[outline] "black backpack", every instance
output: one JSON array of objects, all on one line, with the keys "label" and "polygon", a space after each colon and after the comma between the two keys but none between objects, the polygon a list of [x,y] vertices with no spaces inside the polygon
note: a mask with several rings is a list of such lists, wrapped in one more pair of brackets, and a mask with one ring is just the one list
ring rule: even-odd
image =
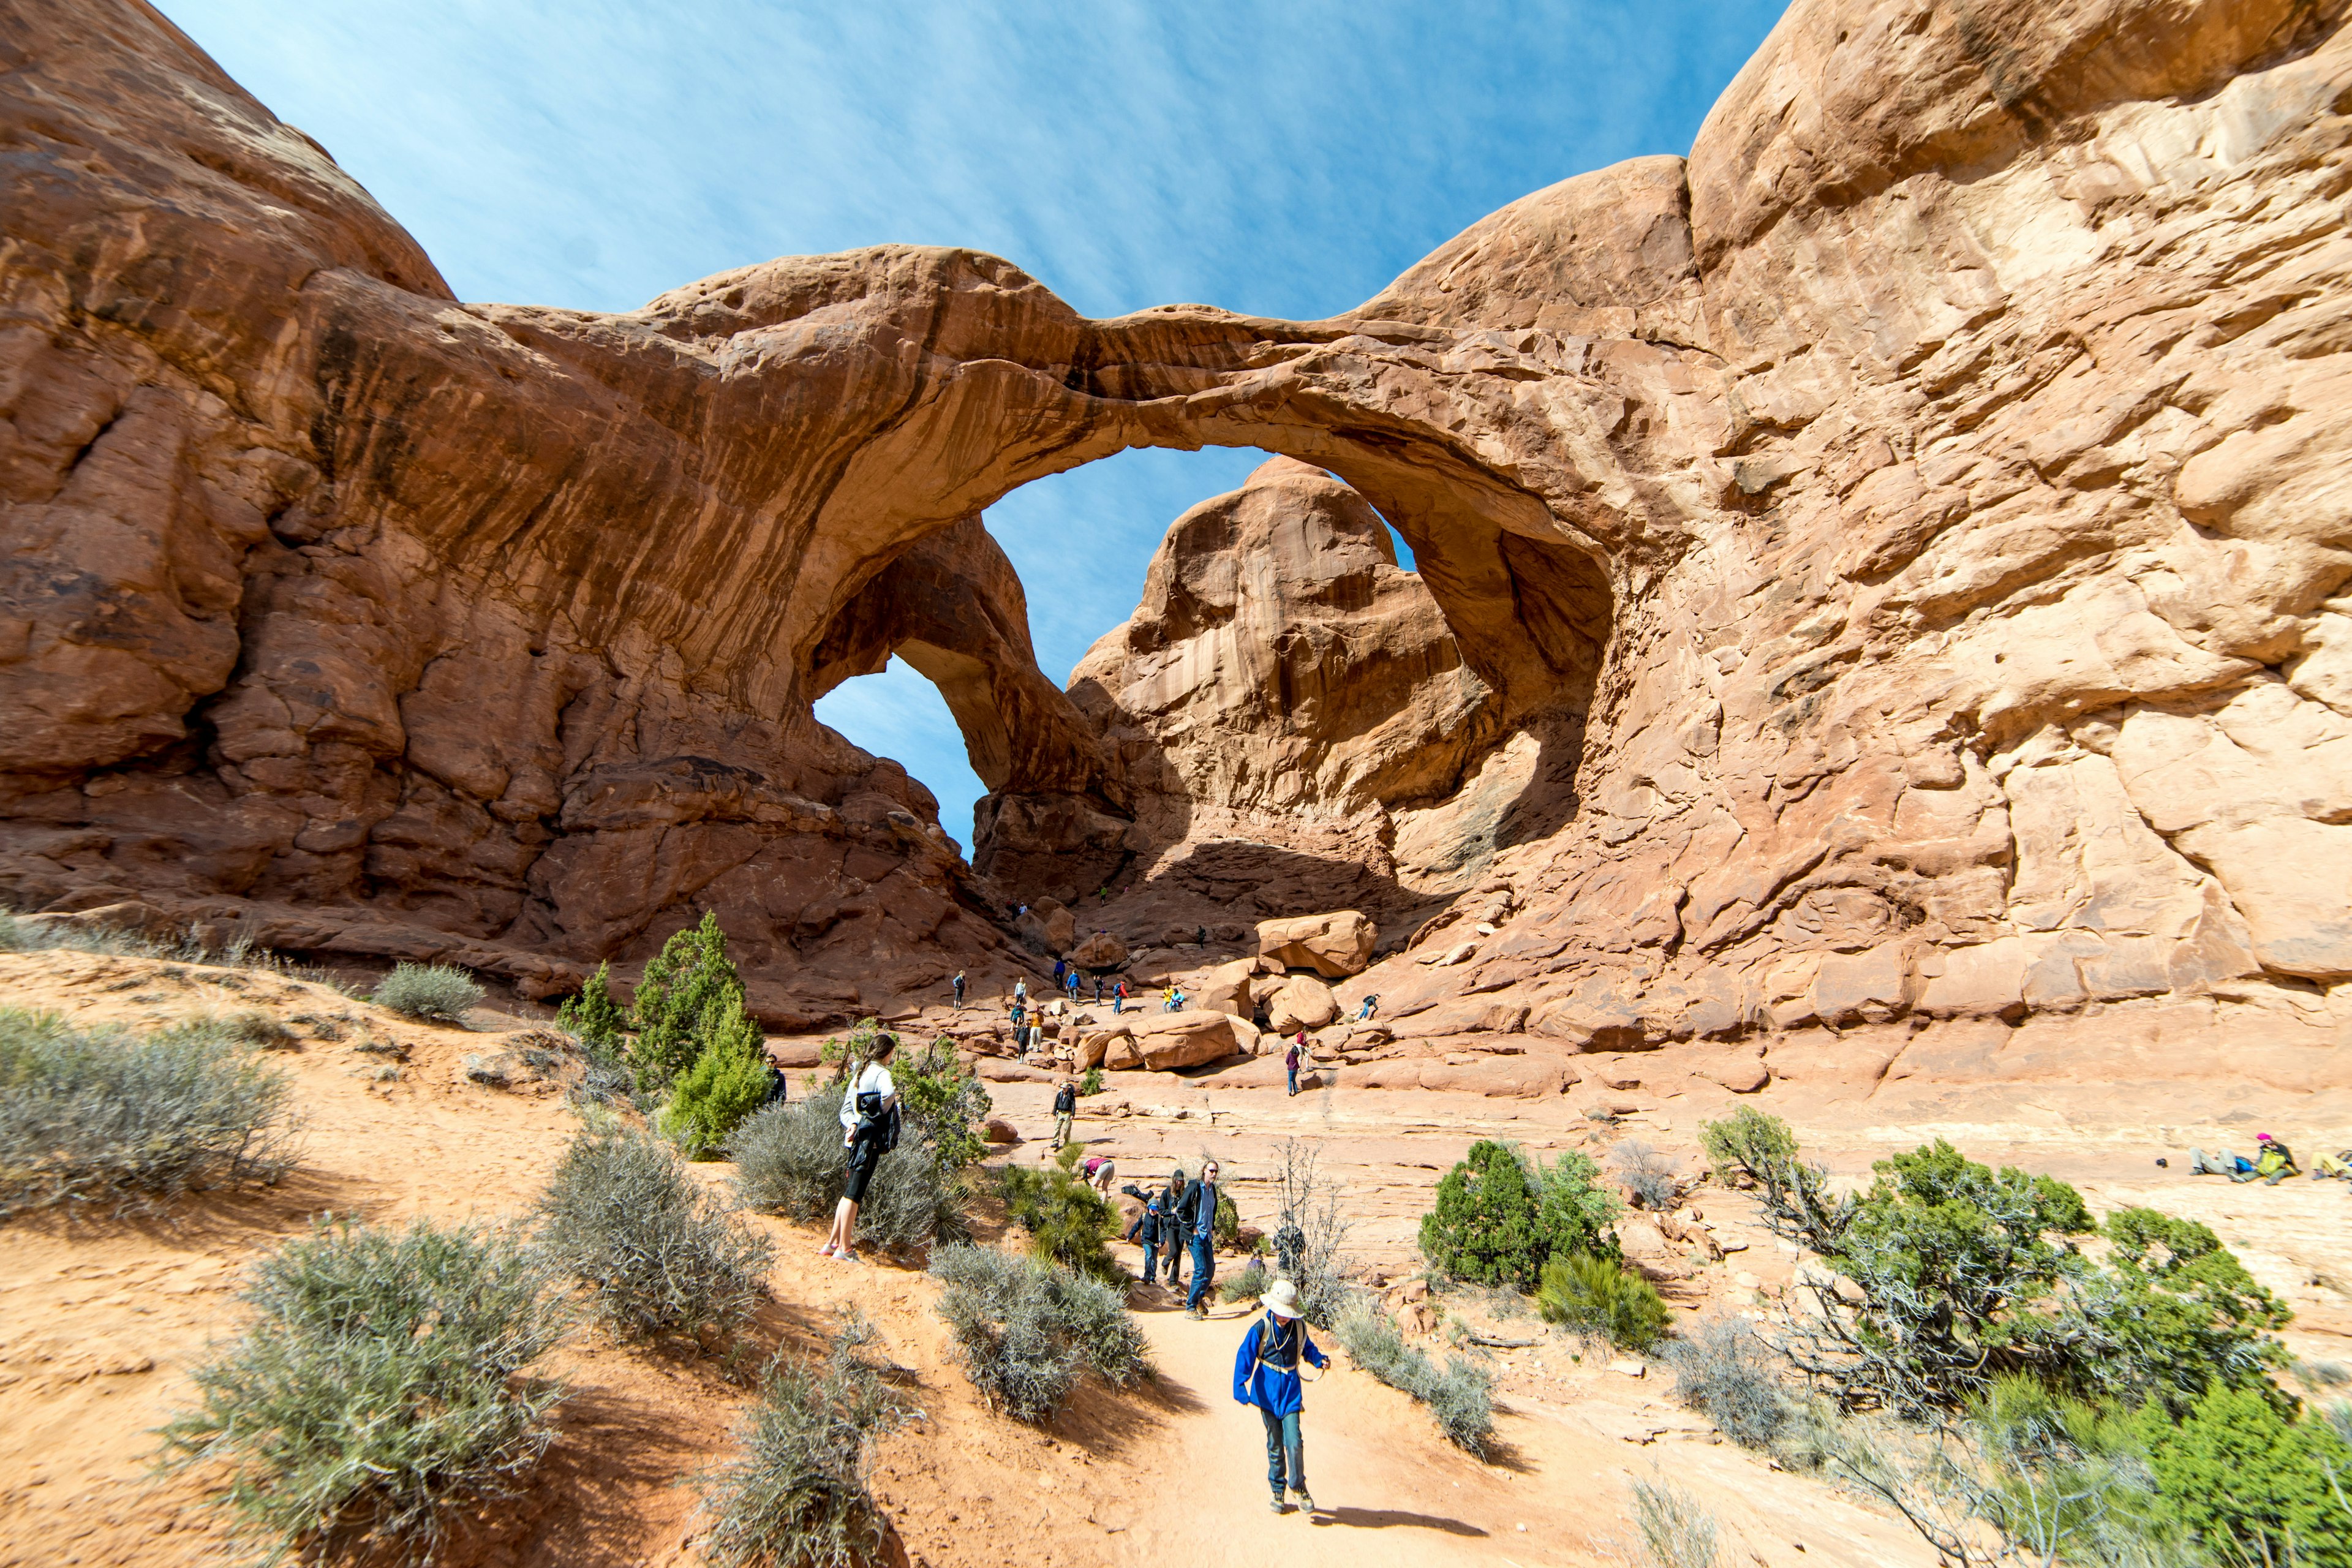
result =
[{"label": "black backpack", "polygon": [[856,1134],[860,1139],[876,1143],[881,1152],[887,1152],[898,1147],[901,1128],[900,1108],[894,1104],[885,1107],[884,1098],[878,1091],[862,1090],[857,1092],[856,1105],[858,1121]]}]

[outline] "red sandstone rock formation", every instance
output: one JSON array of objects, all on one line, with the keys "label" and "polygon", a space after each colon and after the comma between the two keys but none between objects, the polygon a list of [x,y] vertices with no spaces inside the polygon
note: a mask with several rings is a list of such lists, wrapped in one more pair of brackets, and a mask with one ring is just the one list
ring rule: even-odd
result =
[{"label": "red sandstone rock formation", "polygon": [[[1402,957],[1341,987],[1379,990],[1400,1035],[1601,1048],[1982,1016],[2067,1040],[2072,1019],[2235,1032],[2303,1063],[2352,1028],[2352,715],[2351,247],[2342,224],[2352,59],[2342,0],[2009,0],[1970,7],[1800,0],[1715,109],[1692,151],[1570,179],[1486,219],[1349,317],[1290,324],[1181,306],[1088,322],[1005,262],[963,251],[888,248],[738,269],[618,316],[454,302],[416,247],[328,159],[133,0],[5,7],[7,256],[0,278],[0,521],[12,546],[0,597],[0,888],[23,905],[73,909],[136,898],[215,931],[328,952],[444,953],[545,989],[717,906],[778,1010],[846,1009],[997,940],[959,900],[961,868],[920,787],[815,725],[808,709],[883,567],[1026,480],[1139,444],[1259,446],[1336,474],[1403,533],[1498,742],[1454,792],[1494,818],[1551,802]],[[1339,800],[1387,764],[1305,714],[1251,741]],[[1227,773],[1179,766],[1194,816],[1283,804]],[[1090,805],[1021,843],[1128,842],[1118,812]],[[1076,741],[1045,800],[1118,805]],[[1026,689],[1006,656],[962,648],[950,679]],[[868,637],[955,651],[895,617]],[[1396,822],[1395,861],[1444,861]]]}]

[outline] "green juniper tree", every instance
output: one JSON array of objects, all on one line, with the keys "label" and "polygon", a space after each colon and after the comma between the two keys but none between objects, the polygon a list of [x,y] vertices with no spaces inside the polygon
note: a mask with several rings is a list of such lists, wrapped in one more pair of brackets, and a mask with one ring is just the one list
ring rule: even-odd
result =
[{"label": "green juniper tree", "polygon": [[674,933],[646,967],[635,995],[635,1020],[637,1036],[630,1053],[640,1092],[658,1095],[695,1061],[707,1043],[704,1021],[731,994],[740,1005],[744,987],[727,952],[725,937],[714,914],[706,913],[699,925]]}]

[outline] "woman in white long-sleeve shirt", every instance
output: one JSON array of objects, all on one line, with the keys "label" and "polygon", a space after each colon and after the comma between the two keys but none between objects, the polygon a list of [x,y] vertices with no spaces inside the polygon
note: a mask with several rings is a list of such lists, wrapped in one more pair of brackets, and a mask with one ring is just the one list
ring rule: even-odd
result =
[{"label": "woman in white long-sleeve shirt", "polygon": [[822,1254],[846,1262],[857,1262],[854,1243],[855,1220],[877,1162],[890,1142],[889,1133],[898,1098],[887,1064],[896,1050],[896,1037],[887,1034],[877,1036],[873,1055],[845,1091],[839,1112],[846,1154],[847,1182]]}]

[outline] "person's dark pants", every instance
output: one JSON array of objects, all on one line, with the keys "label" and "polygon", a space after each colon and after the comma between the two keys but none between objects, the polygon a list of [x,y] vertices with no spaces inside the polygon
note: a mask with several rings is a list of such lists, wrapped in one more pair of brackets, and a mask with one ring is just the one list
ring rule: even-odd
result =
[{"label": "person's dark pants", "polygon": [[1286,1487],[1303,1495],[1308,1491],[1303,1467],[1303,1437],[1298,1412],[1281,1416],[1260,1405],[1266,1436],[1269,1487],[1276,1500],[1280,1501]]},{"label": "person's dark pants", "polygon": [[[1158,1249],[1156,1242],[1143,1243],[1144,1268],[1143,1283],[1148,1287],[1156,1284]],[[1171,1279],[1173,1272],[1173,1261],[1171,1258]]]},{"label": "person's dark pants", "polygon": [[1298,1092],[1297,1077],[1297,1070],[1296,1067],[1286,1067],[1287,1092],[1294,1097]]},{"label": "person's dark pants", "polygon": [[1193,1277],[1187,1300],[1187,1310],[1201,1310],[1203,1300],[1213,1278],[1213,1237],[1197,1235],[1190,1239]]}]

